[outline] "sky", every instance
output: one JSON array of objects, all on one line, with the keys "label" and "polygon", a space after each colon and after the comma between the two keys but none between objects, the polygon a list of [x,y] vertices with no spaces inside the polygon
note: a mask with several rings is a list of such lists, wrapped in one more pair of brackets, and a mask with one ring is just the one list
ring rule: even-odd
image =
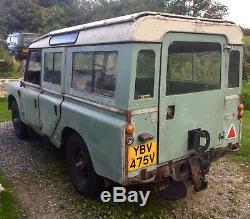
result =
[{"label": "sky", "polygon": [[224,18],[231,21],[233,21],[238,24],[245,28],[250,28],[250,0],[216,0],[219,2],[229,7],[229,15]]}]

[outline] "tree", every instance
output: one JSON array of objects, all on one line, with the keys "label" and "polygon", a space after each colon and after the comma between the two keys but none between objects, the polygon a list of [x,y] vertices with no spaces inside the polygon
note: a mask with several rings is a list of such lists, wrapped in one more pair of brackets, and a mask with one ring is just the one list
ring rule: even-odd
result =
[{"label": "tree", "polygon": [[170,13],[173,13],[177,14],[186,15],[197,17],[214,18],[221,19],[226,15],[228,14],[228,7],[217,2],[212,0],[167,0],[165,1],[166,7],[166,11]]},{"label": "tree", "polygon": [[93,21],[119,16],[142,11],[153,11],[166,12],[184,15],[196,16],[197,17],[220,18],[227,14],[227,7],[213,0],[0,0],[0,35],[5,37],[8,33],[16,31],[24,31],[45,33],[52,30],[64,27],[76,25]]},{"label": "tree", "polygon": [[8,35],[8,33],[17,31],[34,32],[39,32],[42,25],[41,22],[42,18],[42,14],[40,8],[37,4],[36,0],[20,0],[22,1],[14,0],[2,0],[0,3],[0,26],[4,27],[4,31],[3,35]]}]

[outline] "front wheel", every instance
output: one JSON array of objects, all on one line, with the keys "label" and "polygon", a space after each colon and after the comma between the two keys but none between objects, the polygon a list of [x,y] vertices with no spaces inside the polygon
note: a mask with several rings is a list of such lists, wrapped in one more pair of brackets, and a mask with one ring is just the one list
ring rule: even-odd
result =
[{"label": "front wheel", "polygon": [[73,134],[71,135],[70,135],[66,142],[66,156],[69,169],[72,181],[72,183],[76,190],[80,193],[88,196],[92,196],[96,195],[102,190],[103,186],[103,178],[97,175],[95,172],[91,159],[84,141],[83,140],[78,134]]},{"label": "front wheel", "polygon": [[24,139],[28,137],[28,133],[26,125],[21,121],[20,116],[19,110],[16,101],[14,101],[11,106],[12,115],[12,119],[13,125],[15,132],[16,136],[21,139]]}]

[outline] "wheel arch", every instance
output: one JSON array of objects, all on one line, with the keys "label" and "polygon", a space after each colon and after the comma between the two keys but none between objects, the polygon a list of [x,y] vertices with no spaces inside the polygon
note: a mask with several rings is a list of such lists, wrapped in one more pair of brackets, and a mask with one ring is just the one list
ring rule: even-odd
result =
[{"label": "wheel arch", "polygon": [[61,139],[61,147],[65,152],[66,146],[66,142],[67,140],[70,135],[75,134],[79,135],[82,139],[90,156],[91,160],[92,160],[90,152],[88,148],[88,146],[83,136],[78,132],[74,129],[69,127],[65,127],[62,132]]}]

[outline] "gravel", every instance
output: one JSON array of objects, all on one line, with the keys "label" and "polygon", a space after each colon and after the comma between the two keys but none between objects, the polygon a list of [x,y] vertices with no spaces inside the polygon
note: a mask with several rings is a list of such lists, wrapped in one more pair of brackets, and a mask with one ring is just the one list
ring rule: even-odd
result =
[{"label": "gravel", "polygon": [[[20,203],[21,208],[20,211],[24,218],[50,218],[57,219],[69,218],[68,212],[60,207],[60,205],[67,205],[62,202],[62,194],[56,189],[56,185],[52,184],[48,184],[46,180],[39,178],[39,171],[47,167],[49,163],[54,163],[61,159],[60,153],[55,149],[50,149],[43,147],[41,139],[36,139],[20,140],[16,137],[11,123],[0,123],[0,168],[11,183],[14,190]],[[63,201],[67,203],[67,200]]]},{"label": "gravel", "polygon": [[[63,164],[62,157],[58,150],[54,149],[49,149],[43,146],[41,139],[18,140],[15,136],[13,128],[11,123],[0,123],[0,167],[11,183],[23,210],[22,215],[26,218],[47,218],[51,219],[76,218],[101,218],[105,215],[108,219],[110,211],[119,213],[116,209],[120,209],[120,213],[125,211],[120,204],[115,205],[101,204],[95,200],[91,200],[76,194],[72,188],[67,172],[62,167],[62,174],[60,168],[52,169],[58,164]],[[209,176],[209,187],[203,191],[196,194],[190,186],[187,198],[173,202],[169,202],[153,196],[147,206],[147,211],[155,206],[167,217],[174,218],[241,218],[246,219],[250,218],[250,167],[228,158],[224,158],[213,164]],[[138,215],[138,209],[131,206],[129,215],[130,218],[143,217],[144,212],[142,209],[142,215]],[[173,208],[168,206],[174,206]]]},{"label": "gravel", "polygon": [[28,171],[33,172],[47,164],[46,163],[46,157],[48,153],[43,147],[40,139],[34,140],[36,139],[28,140],[20,140],[16,137],[11,123],[1,123],[0,126],[0,166],[3,170],[3,171],[8,177],[12,177]]}]

